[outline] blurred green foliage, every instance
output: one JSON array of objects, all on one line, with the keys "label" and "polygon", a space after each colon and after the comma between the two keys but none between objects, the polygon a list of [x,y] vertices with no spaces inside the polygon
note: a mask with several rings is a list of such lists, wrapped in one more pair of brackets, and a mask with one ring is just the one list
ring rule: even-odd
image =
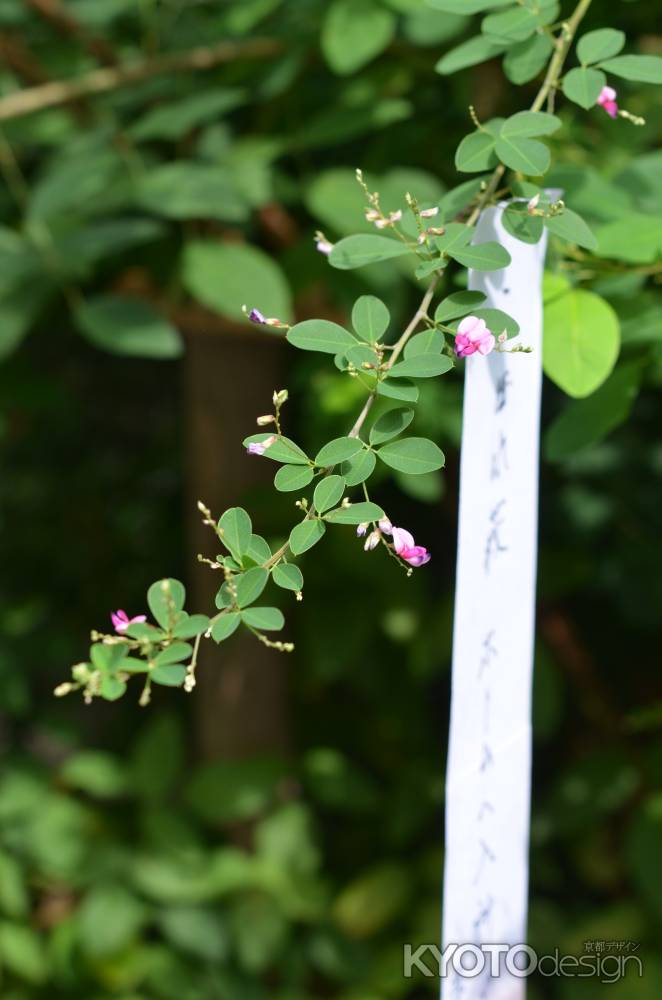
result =
[{"label": "blurred green foliage", "polygon": [[[259,36],[276,42],[274,54],[234,59],[201,73],[171,73],[3,123],[0,159],[7,184],[0,190],[0,352],[1,522],[5,569],[0,586],[0,991],[6,1000],[73,997],[88,1000],[411,1000],[435,994],[437,984],[402,979],[402,943],[438,941],[444,762],[447,723],[460,383],[422,385],[418,426],[450,455],[445,477],[419,477],[415,498],[402,498],[383,473],[382,491],[390,513],[418,519],[420,534],[435,539],[433,571],[404,582],[393,567],[369,560],[349,538],[306,566],[306,614],[299,614],[291,682],[292,753],[243,761],[201,761],[196,754],[195,723],[181,694],[162,692],[147,713],[129,704],[84,709],[50,697],[63,665],[79,659],[90,620],[102,625],[111,605],[141,608],[146,583],[163,575],[187,576],[182,521],[184,408],[176,363],[183,346],[174,316],[188,295],[232,321],[259,288],[261,309],[284,317],[311,297],[345,316],[357,294],[374,290],[404,319],[417,289],[397,261],[353,275],[329,270],[312,249],[313,232],[322,226],[332,239],[361,229],[361,198],[352,174],[361,165],[391,210],[407,188],[432,201],[458,182],[452,159],[473,102],[483,116],[520,110],[497,61],[444,79],[434,73],[436,59],[471,33],[466,17],[433,10],[417,0],[236,0],[219,3],[143,0],[67,0],[78,31],[68,31],[20,0],[1,0],[2,93],[45,79],[75,78],[98,67],[98,44],[117,63]],[[536,667],[531,944],[581,953],[587,940],[639,941],[646,975],[611,987],[616,1000],[657,998],[662,987],[660,856],[662,852],[662,713],[658,677],[661,583],[660,300],[648,273],[659,256],[661,98],[655,89],[623,84],[629,109],[648,118],[644,129],[561,105],[560,168],[550,179],[600,233],[601,250],[615,262],[597,274],[583,258],[571,275],[606,298],[621,320],[624,360],[595,396],[570,403],[548,385],[542,495],[539,637]],[[294,358],[288,375],[302,444],[311,448],[344,427],[358,404],[355,389],[318,360]],[[637,51],[660,52],[652,1],[621,2],[608,11]],[[562,980],[531,984],[532,997],[594,997],[600,985]],[[282,533],[281,508],[266,491],[251,498],[265,532]],[[640,240],[623,239],[613,206],[633,214]],[[595,3],[586,25],[602,28],[603,6]],[[328,624],[328,607],[342,624],[342,644]],[[361,28],[362,46],[344,42]],[[639,270],[620,274],[623,259]]]}]

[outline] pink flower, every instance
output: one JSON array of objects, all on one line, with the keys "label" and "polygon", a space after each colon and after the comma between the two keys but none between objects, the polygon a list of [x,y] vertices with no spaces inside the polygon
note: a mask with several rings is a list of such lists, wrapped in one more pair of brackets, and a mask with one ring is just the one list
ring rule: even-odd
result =
[{"label": "pink flower", "polygon": [[252,442],[247,445],[247,454],[262,456],[266,451],[277,439],[276,435],[272,435],[260,442]]},{"label": "pink flower", "polygon": [[420,218],[432,218],[436,216],[439,211],[439,207],[431,207],[433,208],[424,209],[420,211]]},{"label": "pink flower", "polygon": [[609,86],[604,86],[601,91],[597,99],[596,104],[601,106],[612,119],[618,117],[619,109],[616,99],[617,93],[615,89]]},{"label": "pink flower", "polygon": [[115,612],[112,612],[110,617],[115,631],[120,634],[124,633],[131,624],[146,623],[146,615],[139,615],[129,618],[127,614],[124,610],[119,609]]},{"label": "pink flower", "polygon": [[316,240],[316,247],[317,251],[327,256],[332,252],[333,248],[333,244],[324,238],[318,237]]},{"label": "pink flower", "polygon": [[393,544],[395,551],[400,557],[400,558],[414,567],[420,567],[430,561],[431,556],[427,549],[422,546],[416,545],[413,536],[407,530],[393,526],[392,531]]},{"label": "pink flower", "polygon": [[455,354],[461,357],[466,357],[478,352],[483,355],[488,355],[495,347],[495,338],[486,325],[485,321],[474,316],[468,316],[463,319],[459,325],[455,340]]}]

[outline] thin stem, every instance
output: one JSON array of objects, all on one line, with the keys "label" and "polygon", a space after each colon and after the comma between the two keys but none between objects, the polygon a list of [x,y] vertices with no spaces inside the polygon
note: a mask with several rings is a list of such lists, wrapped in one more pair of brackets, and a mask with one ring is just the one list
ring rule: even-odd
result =
[{"label": "thin stem", "polygon": [[[550,62],[547,73],[539,91],[531,106],[530,111],[538,111],[554,88],[556,81],[565,61],[571,44],[578,27],[593,0],[581,0],[569,21],[565,24],[563,34],[558,38],[555,52]],[[435,274],[410,322],[393,348],[388,362],[385,368],[389,369],[394,365],[408,341],[420,324],[427,316],[428,310],[441,276]],[[485,207],[497,190],[506,168],[501,164],[494,170],[486,187],[467,221],[466,225],[474,225]],[[358,437],[377,396],[374,389],[366,400],[361,411],[348,436]],[[270,569],[282,559],[289,550],[289,541],[283,544],[264,564],[264,569]],[[315,508],[311,506],[303,520],[308,520],[315,516]]]}]

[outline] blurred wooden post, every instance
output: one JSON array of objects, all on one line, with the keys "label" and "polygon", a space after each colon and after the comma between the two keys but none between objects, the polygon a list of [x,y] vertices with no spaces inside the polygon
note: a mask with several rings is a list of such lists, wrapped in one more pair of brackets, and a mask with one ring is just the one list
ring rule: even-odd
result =
[{"label": "blurred wooden post", "polygon": [[[241,439],[256,430],[255,419],[260,413],[269,412],[272,392],[282,386],[283,344],[274,338],[224,324],[216,317],[192,315],[179,321],[187,341],[185,372],[186,451],[188,460],[187,493],[191,609],[200,610],[214,607],[214,596],[222,581],[220,575],[197,561],[198,552],[214,556],[217,551],[209,529],[202,526],[196,505],[200,498],[218,515],[227,507],[241,504],[246,491],[260,483],[270,483],[274,470],[272,463],[252,459],[242,450]],[[249,635],[240,632],[219,647],[211,642],[204,642],[198,672],[198,685],[194,694],[199,751],[204,759],[240,758],[259,753],[285,750],[288,740],[286,671],[288,657],[269,650]]]}]

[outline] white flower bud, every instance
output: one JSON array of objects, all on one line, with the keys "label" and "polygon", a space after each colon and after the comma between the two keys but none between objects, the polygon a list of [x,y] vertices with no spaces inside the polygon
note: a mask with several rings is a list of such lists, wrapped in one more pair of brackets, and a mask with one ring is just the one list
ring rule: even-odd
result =
[{"label": "white flower bud", "polygon": [[381,538],[381,534],[379,530],[375,530],[370,533],[366,539],[364,546],[364,551],[371,551],[375,549],[378,545]]}]

